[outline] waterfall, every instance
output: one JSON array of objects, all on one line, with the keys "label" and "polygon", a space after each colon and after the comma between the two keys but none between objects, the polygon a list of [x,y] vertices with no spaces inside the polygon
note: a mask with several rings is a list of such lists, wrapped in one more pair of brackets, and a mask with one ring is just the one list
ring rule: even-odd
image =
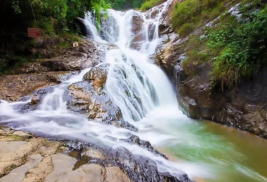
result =
[{"label": "waterfall", "polygon": [[[210,176],[211,172],[207,169],[203,169],[203,165],[199,165],[184,161],[177,163],[169,161],[138,146],[121,142],[121,139],[127,139],[130,133],[139,136],[142,140],[146,140],[155,146],[164,143],[180,142],[180,138],[170,135],[163,126],[164,122],[167,126],[167,121],[179,120],[179,123],[192,122],[178,110],[178,106],[175,93],[168,78],[160,68],[154,64],[150,63],[149,56],[155,52],[160,40],[158,27],[163,14],[171,4],[172,0],[168,1],[146,13],[132,10],[125,12],[120,12],[113,10],[108,10],[109,18],[102,20],[101,33],[97,30],[94,19],[91,13],[87,14],[84,20],[92,39],[103,44],[107,43],[115,44],[117,47],[106,52],[106,57],[104,63],[110,65],[107,79],[105,87],[109,96],[112,100],[121,110],[123,119],[137,128],[138,132],[130,131],[124,128],[117,128],[116,126],[108,125],[88,119],[84,115],[68,110],[64,96],[69,86],[74,83],[81,82],[84,76],[91,68],[86,69],[64,81],[58,86],[51,87],[51,91],[43,97],[38,107],[26,113],[19,112],[17,108],[28,104],[31,100],[9,103],[6,101],[1,101],[0,106],[0,121],[15,129],[30,131],[39,134],[43,134],[50,137],[60,137],[97,143],[99,142],[112,147],[122,146],[128,149],[134,154],[142,155],[152,159],[157,163],[159,172],[167,172],[175,176],[179,176],[184,171],[190,176]],[[141,45],[137,50],[131,46],[136,35],[132,32],[134,15],[141,20],[139,36],[143,38],[139,41]],[[159,11],[155,17],[152,16],[153,11]]]}]

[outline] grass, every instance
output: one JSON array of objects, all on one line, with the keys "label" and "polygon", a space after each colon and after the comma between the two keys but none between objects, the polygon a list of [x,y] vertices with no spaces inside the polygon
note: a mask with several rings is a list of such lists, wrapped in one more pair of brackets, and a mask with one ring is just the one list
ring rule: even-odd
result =
[{"label": "grass", "polygon": [[154,7],[155,6],[160,4],[164,2],[164,0],[147,0],[147,1],[143,3],[140,9],[142,10],[140,11],[144,11],[143,12],[148,10]]}]

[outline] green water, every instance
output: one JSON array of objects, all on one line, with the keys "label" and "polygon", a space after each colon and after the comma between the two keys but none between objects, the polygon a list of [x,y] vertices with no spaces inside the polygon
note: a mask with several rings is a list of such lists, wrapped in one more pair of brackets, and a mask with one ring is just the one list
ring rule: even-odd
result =
[{"label": "green water", "polygon": [[200,176],[201,180],[199,181],[212,182],[262,182],[267,181],[267,141],[259,137],[253,135],[246,132],[237,130],[232,128],[207,121],[192,121],[178,124],[174,122],[170,122],[168,128],[178,139],[176,142],[172,142],[168,144],[164,144],[164,150],[174,159],[181,162],[185,161],[194,163],[201,166],[202,165],[202,170],[207,170],[208,176]]}]

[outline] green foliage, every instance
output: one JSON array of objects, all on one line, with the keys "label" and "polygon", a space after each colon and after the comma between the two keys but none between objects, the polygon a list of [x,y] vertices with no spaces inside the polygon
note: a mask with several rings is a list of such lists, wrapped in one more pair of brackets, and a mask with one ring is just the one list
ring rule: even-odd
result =
[{"label": "green foliage", "polygon": [[[78,31],[73,21],[76,17],[83,17],[87,11],[94,9],[98,22],[100,21],[100,16],[101,12],[111,7],[109,1],[111,0],[4,0],[0,2],[0,8],[1,6],[0,17],[1,22],[0,33],[5,35],[6,37],[8,32],[9,33],[17,35],[19,31],[20,32],[25,34],[28,27],[34,27],[43,29],[45,34],[46,32],[49,35],[53,34],[51,28],[55,28],[54,33],[59,33],[60,31],[71,30]],[[12,22],[16,22],[16,25],[10,23]]]},{"label": "green foliage", "polygon": [[178,33],[181,32],[184,34],[180,35],[182,37],[189,35],[189,33],[185,34],[185,28],[189,28],[190,24],[194,24],[194,28],[189,30],[193,31],[199,28],[219,16],[222,12],[226,10],[227,6],[229,6],[238,0],[231,1],[229,0],[219,0],[221,1],[215,0],[185,0],[185,1],[177,3],[172,13],[172,24],[174,28]]},{"label": "green foliage", "polygon": [[173,25],[175,28],[180,27],[186,23],[193,22],[195,22],[198,17],[200,13],[200,4],[199,0],[187,0],[181,3],[176,4],[175,8],[172,15]]},{"label": "green foliage", "polygon": [[113,0],[112,2],[112,6],[113,8],[121,10],[135,8],[140,8],[141,6],[145,1],[146,0]]},{"label": "green foliage", "polygon": [[209,35],[209,39],[207,44],[210,50],[220,50],[218,56],[213,58],[214,66],[211,74],[214,81],[214,83],[219,82],[221,83],[222,87],[227,86],[232,86],[240,80],[240,78],[249,77],[256,73],[262,65],[266,64],[267,58],[267,8],[266,8],[257,14],[249,17],[246,22],[244,22],[221,26],[219,31],[212,31]]},{"label": "green foliage", "polygon": [[[10,68],[13,68],[25,62],[24,57],[36,58],[31,51],[31,49],[36,47],[27,44],[33,39],[27,38],[27,28],[30,27],[40,28],[41,30],[42,39],[46,39],[46,37],[54,38],[61,37],[63,33],[71,34],[74,33],[76,37],[80,33],[78,25],[75,24],[75,18],[84,16],[87,11],[94,11],[99,23],[100,19],[100,13],[110,7],[109,0],[0,0],[0,20],[1,24],[0,29],[0,72],[4,72]],[[69,45],[63,43],[58,47],[65,47]]]},{"label": "green foliage", "polygon": [[143,3],[141,7],[141,11],[146,11],[157,5],[158,5],[164,1],[162,0],[147,0],[147,1]]},{"label": "green foliage", "polygon": [[107,4],[104,0],[92,0],[91,3],[92,3],[92,7],[94,10],[97,21],[97,28],[100,29],[100,21],[102,12],[106,13],[106,10],[109,8],[111,8],[111,6],[108,2]]},{"label": "green foliage", "polygon": [[179,32],[178,32],[181,37],[185,37],[191,33],[194,29],[194,24],[192,23],[187,23],[183,24],[181,28],[179,30]]},{"label": "green foliage", "polygon": [[[211,70],[212,87],[218,86],[222,89],[232,87],[238,83],[242,79],[248,79],[258,72],[261,67],[266,65],[267,61],[267,9],[266,2],[264,3],[260,0],[255,0],[252,2],[244,1],[240,3],[240,12],[242,12],[242,16],[239,20],[234,16],[229,13],[220,13],[221,15],[214,23],[214,27],[206,27],[198,32],[201,36],[192,34],[181,48],[186,52],[186,57],[182,63],[183,68],[189,75],[193,76],[198,65],[208,62]],[[188,32],[192,31],[190,23],[195,22],[195,26],[199,24],[196,22],[201,22],[200,25],[211,17],[221,11],[222,5],[215,2],[207,1],[212,3],[206,3],[205,7],[214,7],[210,11],[210,15],[205,15],[207,11],[201,11],[200,16],[190,17],[193,13],[186,14],[192,10],[192,6],[198,6],[195,4],[184,4],[184,9],[179,11],[184,13],[181,20],[176,21],[181,26],[178,30],[181,36],[188,36]]]}]

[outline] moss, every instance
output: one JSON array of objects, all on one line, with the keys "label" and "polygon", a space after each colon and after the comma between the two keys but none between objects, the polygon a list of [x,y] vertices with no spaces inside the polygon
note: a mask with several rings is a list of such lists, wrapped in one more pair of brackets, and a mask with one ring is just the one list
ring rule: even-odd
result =
[{"label": "moss", "polygon": [[15,135],[11,134],[13,135],[10,135],[11,138],[17,141],[24,141],[26,139],[24,137]]}]

